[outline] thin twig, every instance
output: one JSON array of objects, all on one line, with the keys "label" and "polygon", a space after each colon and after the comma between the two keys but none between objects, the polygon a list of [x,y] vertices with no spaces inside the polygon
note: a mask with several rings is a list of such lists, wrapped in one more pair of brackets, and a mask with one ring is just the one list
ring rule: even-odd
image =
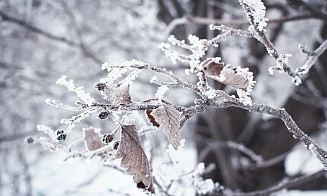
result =
[{"label": "thin twig", "polygon": [[[192,23],[204,25],[209,25],[211,24],[216,25],[220,25],[239,26],[248,24],[248,20],[239,19],[238,21],[237,19],[231,20],[222,20],[210,18],[207,18],[195,16],[188,15],[190,16],[186,16],[187,21]],[[268,23],[282,23],[294,21],[298,20],[309,19],[318,19],[315,15],[311,14],[307,13],[309,14],[302,14],[289,16],[285,16],[280,18],[270,19],[266,22]]]},{"label": "thin twig", "polygon": [[321,56],[323,52],[325,52],[327,49],[327,38],[317,49],[310,53],[313,55],[309,55],[309,57],[307,61],[301,67],[297,69],[297,73],[298,72],[300,77],[301,77],[307,73],[316,62],[318,60],[319,56]]},{"label": "thin twig", "polygon": [[9,22],[16,24],[29,30],[42,36],[47,38],[51,40],[58,41],[74,47],[78,48],[95,62],[95,63],[100,64],[104,61],[101,60],[88,50],[86,46],[84,45],[71,40],[64,37],[57,36],[45,31],[26,22],[11,16],[5,13],[0,10],[0,15],[3,20]]},{"label": "thin twig", "polygon": [[282,191],[281,190],[290,188],[313,180],[314,179],[318,178],[326,174],[326,171],[324,170],[320,170],[320,171],[313,173],[313,174],[301,176],[293,179],[288,180],[284,180],[276,185],[267,189],[253,192],[245,193],[237,193],[229,194],[232,196],[252,196],[265,195],[269,195],[278,191]]}]

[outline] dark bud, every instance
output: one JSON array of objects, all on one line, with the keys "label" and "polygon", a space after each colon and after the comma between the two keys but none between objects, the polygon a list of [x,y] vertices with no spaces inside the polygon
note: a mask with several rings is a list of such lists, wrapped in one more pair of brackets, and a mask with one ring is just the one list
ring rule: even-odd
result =
[{"label": "dark bud", "polygon": [[118,149],[120,143],[121,142],[117,141],[113,144],[113,149],[116,150]]},{"label": "dark bud", "polygon": [[145,184],[141,181],[138,183],[137,184],[137,188],[144,189],[146,188]]},{"label": "dark bud", "polygon": [[65,130],[57,130],[56,132],[57,138],[56,139],[60,141],[63,140],[67,139],[66,138],[66,135],[64,131]]},{"label": "dark bud", "polygon": [[23,141],[28,144],[33,144],[35,141],[33,137],[28,137]]},{"label": "dark bud", "polygon": [[103,134],[102,140],[103,144],[109,144],[113,139],[113,135],[108,133],[104,133],[106,134]]},{"label": "dark bud", "polygon": [[98,118],[102,119],[103,120],[107,119],[108,115],[109,117],[109,112],[107,111],[103,111],[98,114]]},{"label": "dark bud", "polygon": [[106,87],[106,84],[104,83],[100,83],[102,82],[98,83],[95,85],[95,88],[99,91],[104,91]]}]

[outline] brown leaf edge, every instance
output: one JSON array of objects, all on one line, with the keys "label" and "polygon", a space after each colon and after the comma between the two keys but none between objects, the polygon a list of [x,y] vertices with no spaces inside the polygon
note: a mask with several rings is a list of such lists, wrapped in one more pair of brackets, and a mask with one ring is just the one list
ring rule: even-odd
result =
[{"label": "brown leaf edge", "polygon": [[153,110],[151,109],[149,109],[145,111],[147,118],[152,125],[158,127],[160,127],[160,125],[155,119],[152,114],[151,114]]}]

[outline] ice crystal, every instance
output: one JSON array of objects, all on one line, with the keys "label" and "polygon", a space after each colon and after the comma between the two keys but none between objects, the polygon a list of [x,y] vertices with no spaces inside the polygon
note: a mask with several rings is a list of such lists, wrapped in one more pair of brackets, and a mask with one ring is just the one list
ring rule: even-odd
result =
[{"label": "ice crystal", "polygon": [[243,0],[243,2],[249,6],[251,10],[250,11],[250,12],[253,17],[255,25],[258,27],[259,31],[265,31],[264,28],[266,27],[268,19],[266,18],[265,17],[266,12],[266,8],[261,0]]},{"label": "ice crystal", "polygon": [[71,91],[75,92],[78,97],[82,99],[84,103],[88,104],[92,104],[95,100],[89,96],[91,95],[89,94],[84,92],[83,87],[75,87],[73,80],[71,80],[71,79],[67,81],[66,79],[67,77],[68,76],[64,75],[62,77],[58,79],[56,83],[60,85],[64,85],[70,91]]},{"label": "ice crystal", "polygon": [[158,80],[156,76],[154,76],[150,79],[150,83],[156,83],[154,82]]},{"label": "ice crystal", "polygon": [[55,140],[54,130],[50,127],[45,125],[37,125],[37,130],[40,131],[44,132],[46,134],[53,140]]},{"label": "ice crystal", "polygon": [[164,95],[169,89],[166,85],[163,85],[159,87],[155,95],[155,96],[158,100],[162,100]]},{"label": "ice crystal", "polygon": [[205,165],[202,161],[200,164],[199,162],[196,168],[195,168],[193,173],[195,174],[193,175],[199,175],[203,174],[203,173],[205,170]]},{"label": "ice crystal", "polygon": [[179,54],[175,51],[170,49],[170,46],[172,45],[165,43],[161,43],[159,46],[160,49],[165,52],[165,55],[171,59],[174,65],[175,64],[176,64]]},{"label": "ice crystal", "polygon": [[106,78],[102,78],[100,81],[101,83],[105,83],[108,87],[111,87],[117,79],[118,79],[123,76],[123,74],[127,72],[129,70],[126,68],[118,68],[114,66],[119,66],[117,65],[111,65],[107,62],[103,64],[102,63],[102,67],[103,71],[105,68],[108,72],[108,74]]},{"label": "ice crystal", "polygon": [[195,186],[198,193],[202,195],[212,192],[215,188],[215,185],[213,181],[211,180],[213,179],[209,179],[203,180],[202,178],[198,178],[198,179],[194,181],[194,186]]},{"label": "ice crystal", "polygon": [[209,99],[214,99],[212,98],[216,97],[216,91],[214,89],[210,89],[206,91],[205,94]]}]

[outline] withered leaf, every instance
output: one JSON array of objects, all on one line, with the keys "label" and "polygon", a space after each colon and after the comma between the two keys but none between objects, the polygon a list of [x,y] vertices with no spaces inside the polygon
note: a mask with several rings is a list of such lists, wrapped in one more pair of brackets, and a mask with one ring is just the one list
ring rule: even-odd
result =
[{"label": "withered leaf", "polygon": [[162,104],[161,106],[155,109],[151,112],[152,115],[162,128],[169,141],[173,146],[176,150],[181,144],[180,127],[179,122],[180,114],[178,110],[176,110],[174,106],[166,104]]},{"label": "withered leaf", "polygon": [[153,126],[160,127],[159,123],[157,122],[156,121],[154,117],[153,117],[151,113],[152,111],[153,110],[150,109],[146,110],[146,115],[149,121]]},{"label": "withered leaf", "polygon": [[121,83],[117,84],[117,86],[112,88],[109,93],[108,99],[114,104],[116,105],[121,104],[129,103],[131,102],[131,98],[129,92],[129,84],[126,82]]},{"label": "withered leaf", "polygon": [[122,158],[121,166],[127,169],[126,172],[128,174],[132,174],[134,178],[134,182],[138,185],[143,183],[145,187],[144,189],[153,193],[154,193],[154,189],[151,172],[148,160],[146,155],[144,151],[135,125],[121,125],[121,140],[116,156],[118,158]]},{"label": "withered leaf", "polygon": [[224,73],[225,79],[221,82],[227,85],[229,85],[237,89],[241,89],[246,90],[249,84],[249,80],[244,76],[243,75],[239,75],[235,69],[227,68],[226,67]]},{"label": "withered leaf", "polygon": [[227,66],[225,66],[223,62],[218,62],[213,58],[208,58],[208,59],[202,62],[203,69],[206,75],[207,76],[224,84],[227,85],[231,86],[237,89],[241,89],[245,91],[246,91],[250,88],[252,84],[250,80],[250,79],[254,79],[252,73],[247,70],[243,68],[243,69],[232,68]]},{"label": "withered leaf", "polygon": [[83,129],[84,135],[84,140],[86,148],[90,151],[93,151],[98,149],[104,146],[104,144],[102,142],[102,137],[98,130],[97,130],[93,128],[89,128],[87,129]]},{"label": "withered leaf", "polygon": [[[103,139],[101,133],[100,135],[100,130],[96,129],[91,127],[92,128],[84,129],[83,128],[84,136],[84,142],[87,150],[92,151],[96,150],[106,145],[102,142]],[[105,158],[107,155],[107,153],[103,152],[105,153],[100,153],[99,156],[102,156],[100,157]]]}]

